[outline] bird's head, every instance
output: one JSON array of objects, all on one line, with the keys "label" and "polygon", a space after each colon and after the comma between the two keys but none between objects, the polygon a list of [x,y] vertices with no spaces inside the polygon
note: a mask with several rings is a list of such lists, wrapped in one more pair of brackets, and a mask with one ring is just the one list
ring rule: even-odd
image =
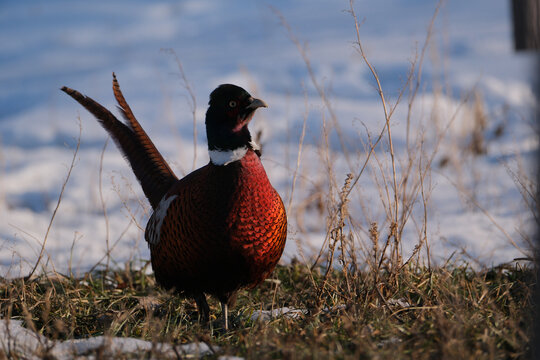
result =
[{"label": "bird's head", "polygon": [[[255,149],[248,129],[248,125],[256,110],[261,107],[267,107],[267,104],[262,100],[254,98],[244,89],[235,85],[229,84],[223,84],[216,88],[210,95],[209,107],[206,114],[206,126],[208,141],[208,147],[210,151],[219,151],[223,152],[246,148]],[[212,162],[216,163],[211,157]]]}]

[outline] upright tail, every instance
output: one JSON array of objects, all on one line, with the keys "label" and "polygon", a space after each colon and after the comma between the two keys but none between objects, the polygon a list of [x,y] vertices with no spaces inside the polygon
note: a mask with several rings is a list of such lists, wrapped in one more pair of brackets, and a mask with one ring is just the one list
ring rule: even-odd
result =
[{"label": "upright tail", "polygon": [[68,94],[94,115],[111,136],[129,163],[142,187],[145,194],[154,209],[158,206],[161,199],[174,183],[177,178],[144,130],[137,121],[124,98],[113,72],[113,91],[121,112],[128,123],[126,124],[120,121],[108,110],[92,99],[70,88],[64,86],[60,89]]}]

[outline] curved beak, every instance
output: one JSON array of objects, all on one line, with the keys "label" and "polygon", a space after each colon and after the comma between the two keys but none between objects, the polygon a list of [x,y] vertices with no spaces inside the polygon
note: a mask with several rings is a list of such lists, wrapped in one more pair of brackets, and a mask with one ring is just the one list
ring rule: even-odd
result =
[{"label": "curved beak", "polygon": [[254,110],[260,107],[268,107],[268,105],[262,100],[254,98],[252,98],[252,100],[250,104],[246,107],[246,110],[251,111],[249,110]]},{"label": "curved beak", "polygon": [[256,109],[262,107],[268,107],[268,105],[262,100],[254,98],[250,98],[250,103],[246,106],[242,112],[239,117],[239,122],[233,130],[234,132],[238,131],[248,124],[252,118]]}]

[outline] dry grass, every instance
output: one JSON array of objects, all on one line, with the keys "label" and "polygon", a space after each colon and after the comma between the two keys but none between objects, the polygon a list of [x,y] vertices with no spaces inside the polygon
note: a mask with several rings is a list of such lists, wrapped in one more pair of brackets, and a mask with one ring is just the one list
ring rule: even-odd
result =
[{"label": "dry grass", "polygon": [[[248,358],[422,358],[525,358],[529,348],[531,286],[534,282],[532,270],[516,266],[504,266],[477,272],[462,266],[448,266],[434,270],[405,268],[396,276],[390,272],[359,273],[353,285],[342,271],[317,268],[310,272],[302,263],[294,262],[290,265],[278,267],[272,280],[264,283],[254,291],[240,293],[238,304],[231,315],[232,330],[225,333],[219,330],[220,320],[213,317],[211,325],[198,324],[195,305],[156,288],[154,276],[145,274],[145,270],[124,269],[111,272],[87,274],[82,278],[41,276],[31,281],[20,279],[0,283],[0,313],[3,318],[22,319],[27,327],[56,340],[90,337],[100,335],[132,337],[175,344],[204,341],[221,349],[218,354],[238,355]],[[251,321],[249,316],[254,310],[284,307],[309,310],[298,318],[278,317],[268,322]],[[212,313],[219,315],[219,304],[214,300],[211,305]],[[149,354],[135,354],[138,359]]]}]

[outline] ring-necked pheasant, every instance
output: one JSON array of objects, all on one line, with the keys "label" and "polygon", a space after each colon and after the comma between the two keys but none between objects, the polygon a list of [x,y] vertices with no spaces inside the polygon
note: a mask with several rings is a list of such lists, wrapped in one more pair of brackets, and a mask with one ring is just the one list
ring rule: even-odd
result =
[{"label": "ring-necked pheasant", "polygon": [[157,282],[164,287],[195,298],[201,319],[209,320],[209,309],[205,294],[213,295],[221,302],[224,326],[227,330],[228,306],[234,305],[237,290],[243,287],[254,287],[270,275],[282,255],[286,239],[287,225],[286,214],[281,198],[270,183],[258,155],[259,148],[252,139],[248,127],[256,109],[267,106],[265,102],[254,98],[242,88],[229,84],[221,85],[211,93],[206,118],[206,126],[210,162],[181,179],[177,178],[134,116],[122,93],[113,72],[113,92],[126,123],[120,121],[109,111],[98,103],[75,90],[65,87],[61,88],[94,115],[111,136],[130,164],[154,211],[147,224],[145,238],[150,248],[152,265]]}]

